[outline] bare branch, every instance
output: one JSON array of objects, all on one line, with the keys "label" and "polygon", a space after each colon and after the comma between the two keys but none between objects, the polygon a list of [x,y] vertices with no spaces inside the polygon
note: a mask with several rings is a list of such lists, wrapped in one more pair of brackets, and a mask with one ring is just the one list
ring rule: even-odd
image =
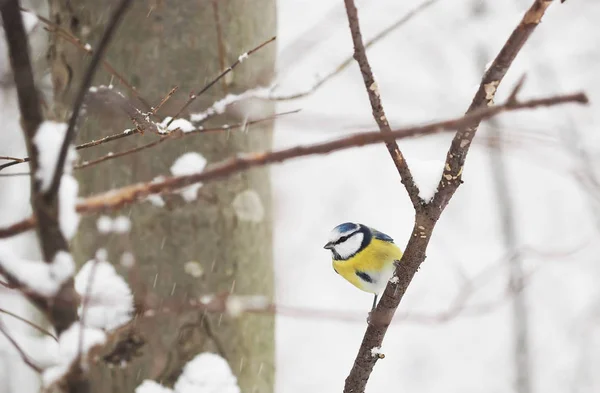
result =
[{"label": "bare branch", "polygon": [[[497,89],[518,53],[540,22],[546,10],[553,0],[535,0],[532,5],[523,16],[521,21],[512,33],[484,75],[478,90],[467,111],[467,114],[479,108],[492,105]],[[443,210],[462,181],[462,172],[468,151],[479,125],[477,121],[458,131],[453,140],[447,155],[445,168],[437,190],[444,190],[436,194],[432,202]],[[517,89],[521,89],[518,83]]]},{"label": "bare branch", "polygon": [[[371,318],[353,366],[345,382],[344,393],[363,393],[377,359],[371,355],[372,348],[380,348],[392,318],[415,274],[426,256],[426,250],[437,220],[462,181],[461,177],[464,164],[469,148],[481,119],[472,118],[471,121],[459,127],[448,152],[443,174],[433,199],[420,210],[416,211],[415,224],[401,261],[397,264],[395,274],[397,279],[389,282]],[[467,112],[467,117],[492,105],[495,92],[514,59],[540,21],[552,0],[535,0],[509,38],[492,64],[485,74],[478,90]]]},{"label": "bare branch", "polygon": [[121,0],[111,16],[104,32],[88,66],[82,80],[73,105],[72,114],[69,120],[67,132],[61,148],[52,182],[46,195],[50,200],[57,194],[65,163],[68,149],[75,136],[75,129],[81,108],[82,108],[85,96],[107,47],[116,29],[133,0]]},{"label": "bare branch", "polygon": [[[459,129],[472,122],[490,118],[503,112],[572,103],[587,104],[589,99],[582,93],[574,94],[538,99],[515,103],[481,108],[466,115],[458,118],[426,125],[400,129],[385,133],[377,131],[357,134],[327,142],[305,146],[298,146],[276,151],[253,153],[246,154],[242,157],[231,158],[211,166],[203,172],[197,174],[167,178],[160,182],[144,183],[135,184],[89,197],[77,205],[77,212],[89,214],[119,209],[132,203],[140,201],[149,195],[179,189],[195,183],[212,181],[221,178],[256,167],[277,163],[295,158],[319,154],[326,154],[336,151],[392,140],[432,134]],[[0,228],[0,238],[10,237],[32,228],[35,224],[35,219],[31,217],[6,228]]]},{"label": "bare branch", "polygon": [[[323,85],[348,67],[352,62],[354,60],[352,56],[349,56],[334,69],[324,76],[318,79],[314,84],[304,91],[286,95],[280,95],[273,93],[269,94],[269,99],[277,101],[286,101],[293,100],[305,97],[313,93]],[[375,44],[379,42],[391,33],[406,24],[438,1],[439,0],[427,0],[409,12],[393,23],[382,30],[373,37],[365,42],[365,49],[368,49]]]},{"label": "bare branch", "polygon": [[[159,140],[134,148],[119,153],[109,154],[92,161],[85,161],[80,164],[74,166],[74,170],[82,169],[96,164],[102,162],[117,158],[143,150],[160,144],[164,139],[178,137],[187,136],[215,132],[231,131],[237,129],[245,129],[249,126],[275,119],[279,117],[291,114],[297,113],[301,110],[293,110],[291,111],[281,112],[270,116],[254,120],[228,125],[224,125],[217,127],[205,128],[201,127],[194,130],[182,133],[178,130],[169,131],[169,134],[162,136]],[[111,135],[76,146],[76,150],[82,150],[133,135],[141,133],[140,129],[128,129],[123,132]],[[28,157],[20,159],[15,157],[13,161],[10,166],[30,161]],[[31,174],[23,173],[0,174],[0,177],[9,176],[27,176]],[[0,171],[5,167],[0,166]]]},{"label": "bare branch", "polygon": [[214,79],[207,84],[197,93],[192,94],[188,100],[183,106],[172,118],[167,124],[167,127],[177,118],[181,115],[186,108],[199,96],[205,92],[222,78],[232,71],[236,67],[240,64],[249,56],[250,56],[264,47],[270,43],[276,40],[276,36],[271,38],[245,53],[239,56],[237,60],[233,63],[226,69],[223,71]]},{"label": "bare branch", "polygon": [[[368,60],[366,54],[366,50],[362,38],[358,17],[357,9],[353,0],[344,0],[345,4],[354,47],[354,58],[358,62],[362,75],[365,87],[368,94],[371,105],[373,116],[382,133],[391,133],[391,129],[382,105],[379,89],[374,77]],[[423,202],[419,196],[419,190],[414,180],[404,157],[395,140],[387,140],[386,146],[399,173],[414,207],[416,211],[420,211],[423,204]]]},{"label": "bare branch", "polygon": [[228,131],[236,129],[244,129],[249,126],[271,120],[284,115],[300,112],[298,109],[293,111],[283,112],[267,117],[255,120],[225,126],[210,128],[199,128],[195,130],[184,132],[177,130],[170,131],[170,133],[156,140],[143,145],[120,152],[108,154],[91,161],[85,161],[80,164],[74,166],[75,170],[83,169],[97,164],[128,155],[133,154],[146,149],[154,147],[168,140],[173,140],[188,136],[218,131]]},{"label": "bare branch", "polygon": [[[8,45],[10,62],[13,72],[18,95],[19,108],[21,113],[21,120],[23,129],[29,139],[32,139],[39,125],[43,119],[40,100],[35,86],[29,53],[29,46],[19,7],[18,1],[13,0],[3,2],[1,7],[2,19]],[[37,167],[37,163],[32,164]]]}]

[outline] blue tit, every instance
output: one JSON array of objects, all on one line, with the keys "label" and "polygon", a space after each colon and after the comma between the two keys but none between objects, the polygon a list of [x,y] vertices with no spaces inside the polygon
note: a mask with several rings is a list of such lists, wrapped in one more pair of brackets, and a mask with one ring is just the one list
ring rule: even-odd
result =
[{"label": "blue tit", "polygon": [[374,293],[373,310],[376,305],[378,296],[385,288],[389,279],[393,276],[395,268],[395,261],[399,261],[403,253],[390,236],[362,224],[348,222],[338,225],[332,230],[329,240],[324,247],[332,252],[332,261],[334,270],[354,286],[366,292]]}]

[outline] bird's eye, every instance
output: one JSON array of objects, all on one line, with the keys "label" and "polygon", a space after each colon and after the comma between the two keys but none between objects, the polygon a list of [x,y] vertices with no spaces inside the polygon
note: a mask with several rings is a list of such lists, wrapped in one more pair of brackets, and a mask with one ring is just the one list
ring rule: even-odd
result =
[{"label": "bird's eye", "polygon": [[337,243],[341,243],[346,241],[347,239],[348,241],[349,236],[343,236],[339,238],[337,242]]}]

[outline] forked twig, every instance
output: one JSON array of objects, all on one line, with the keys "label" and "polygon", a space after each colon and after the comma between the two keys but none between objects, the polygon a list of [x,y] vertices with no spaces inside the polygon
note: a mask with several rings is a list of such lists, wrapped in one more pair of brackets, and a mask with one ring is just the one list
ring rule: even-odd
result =
[{"label": "forked twig", "polygon": [[[397,266],[394,274],[395,278],[388,283],[379,303],[372,314],[353,366],[345,382],[344,393],[363,393],[378,357],[371,356],[371,348],[380,348],[390,323],[412,279],[425,258],[427,248],[437,221],[450,200],[462,182],[462,174],[464,163],[474,136],[482,119],[474,119],[458,128],[447,155],[443,173],[436,192],[432,200],[425,203],[422,209],[416,209],[415,224],[401,261]],[[535,0],[511,35],[482,79],[480,86],[467,112],[467,117],[492,106],[496,90],[516,56],[540,21],[552,0]],[[356,10],[352,0],[345,0],[349,10],[349,22],[351,26],[359,23],[355,16]],[[364,63],[366,55],[357,50],[357,61]],[[507,105],[511,105],[516,93],[510,95]],[[373,109],[375,114],[377,108],[374,105]]]},{"label": "forked twig", "polygon": [[[358,19],[358,12],[353,0],[345,0],[345,5],[354,47],[354,57],[358,64],[362,75],[364,84],[371,104],[372,114],[382,133],[390,133],[391,129],[382,105],[379,89],[374,77],[367,57]],[[393,140],[386,142],[386,146],[397,169],[415,210],[420,212],[423,202],[419,195],[419,189],[412,176],[411,172],[405,159],[396,142]]]},{"label": "forked twig", "polygon": [[184,105],[180,109],[172,118],[167,124],[167,127],[177,118],[181,115],[186,108],[199,96],[205,92],[222,78],[232,71],[236,67],[244,61],[245,59],[261,49],[270,43],[276,40],[276,36],[271,38],[245,53],[239,56],[237,60],[233,63],[226,69],[223,71],[214,79],[207,84],[197,93],[192,94]]}]

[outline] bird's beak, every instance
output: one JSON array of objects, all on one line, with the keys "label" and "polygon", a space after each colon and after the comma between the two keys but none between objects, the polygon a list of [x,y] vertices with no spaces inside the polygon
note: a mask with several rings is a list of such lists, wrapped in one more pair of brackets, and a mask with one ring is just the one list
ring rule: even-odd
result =
[{"label": "bird's beak", "polygon": [[331,242],[327,242],[329,243],[325,244],[324,249],[330,249],[334,248],[334,244]]}]

